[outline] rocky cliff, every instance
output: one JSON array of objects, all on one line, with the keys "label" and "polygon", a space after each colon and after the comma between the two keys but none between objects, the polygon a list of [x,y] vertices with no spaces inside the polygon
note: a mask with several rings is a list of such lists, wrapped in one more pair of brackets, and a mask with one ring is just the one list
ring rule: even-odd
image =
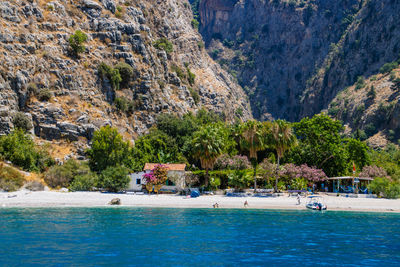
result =
[{"label": "rocky cliff", "polygon": [[[153,125],[157,114],[164,112],[180,114],[204,108],[218,112],[232,120],[236,117],[251,118],[251,112],[241,87],[234,83],[230,75],[211,59],[203,48],[202,38],[191,24],[193,18],[189,3],[181,0],[148,0],[144,1],[132,0],[117,1],[111,0],[58,0],[54,1],[40,0],[9,0],[0,2],[0,133],[6,133],[13,129],[13,117],[16,111],[22,111],[33,121],[35,135],[50,140],[56,139],[81,140],[90,139],[95,129],[108,124],[115,126],[129,139],[133,139]],[[131,77],[118,91],[110,77],[99,74],[98,67],[102,62],[112,67],[122,62],[128,64],[133,70]],[[72,53],[68,39],[76,30],[80,30],[86,34],[85,51],[77,56]],[[160,40],[167,44],[172,43],[172,50],[155,45]]]},{"label": "rocky cliff", "polygon": [[237,77],[239,83],[246,89],[253,107],[254,116],[261,119],[274,118],[285,118],[291,120],[297,120],[304,116],[310,116],[323,110],[340,91],[354,83],[360,75],[368,76],[374,74],[384,63],[396,60],[400,49],[398,45],[400,37],[398,24],[400,5],[398,0],[372,0],[368,1],[358,0],[319,0],[315,1],[255,0],[201,0],[199,7],[201,19],[201,31],[207,44],[209,52],[222,66]]}]

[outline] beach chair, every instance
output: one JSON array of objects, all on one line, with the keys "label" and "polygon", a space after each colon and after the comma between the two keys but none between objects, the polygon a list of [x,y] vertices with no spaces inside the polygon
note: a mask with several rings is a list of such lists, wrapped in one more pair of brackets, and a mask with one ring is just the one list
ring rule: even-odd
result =
[{"label": "beach chair", "polygon": [[359,191],[364,194],[368,194],[368,188],[361,189],[360,187]]}]

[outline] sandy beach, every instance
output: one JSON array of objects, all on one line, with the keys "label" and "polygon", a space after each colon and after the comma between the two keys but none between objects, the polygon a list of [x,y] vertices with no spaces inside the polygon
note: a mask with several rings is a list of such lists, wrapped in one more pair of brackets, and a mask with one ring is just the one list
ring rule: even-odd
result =
[{"label": "sandy beach", "polygon": [[[250,208],[257,209],[293,209],[304,210],[306,199],[302,196],[300,205],[297,205],[297,201],[295,197],[282,196],[278,197],[229,197],[217,195],[211,196],[203,196],[196,198],[185,198],[184,196],[164,195],[149,195],[114,194],[95,192],[70,192],[66,193],[62,192],[46,191],[39,192],[21,191],[16,192],[0,193],[0,208],[10,207],[106,207],[112,198],[121,198],[121,206],[140,207],[158,207],[181,208],[213,208],[213,203],[218,203],[220,208],[244,208],[244,203],[247,199]],[[396,200],[369,198],[351,198],[322,195],[329,210],[356,211],[395,212],[400,212],[400,199]]]}]

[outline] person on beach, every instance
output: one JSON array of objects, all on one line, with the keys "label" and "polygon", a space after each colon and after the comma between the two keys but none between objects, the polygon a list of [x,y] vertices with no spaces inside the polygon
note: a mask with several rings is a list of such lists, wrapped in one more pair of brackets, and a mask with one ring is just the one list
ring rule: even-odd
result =
[{"label": "person on beach", "polygon": [[297,205],[300,205],[300,201],[301,203],[300,199],[300,195],[298,192],[297,197]]},{"label": "person on beach", "polygon": [[213,208],[219,208],[219,204],[218,203],[214,203],[216,204],[213,204]]},{"label": "person on beach", "polygon": [[247,199],[244,203],[244,208],[247,208],[249,205]]}]

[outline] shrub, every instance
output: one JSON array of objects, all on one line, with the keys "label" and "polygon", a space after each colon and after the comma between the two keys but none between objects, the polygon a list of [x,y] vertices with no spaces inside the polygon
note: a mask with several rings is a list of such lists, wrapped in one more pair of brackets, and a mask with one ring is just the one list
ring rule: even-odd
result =
[{"label": "shrub", "polygon": [[393,199],[400,198],[400,184],[395,182],[390,182],[386,189],[384,193],[385,197],[388,198]]},{"label": "shrub", "polygon": [[366,83],[365,85],[365,78],[363,76],[359,76],[357,79],[355,90],[358,90],[365,87]]},{"label": "shrub", "polygon": [[128,169],[122,166],[118,166],[114,167],[109,167],[102,172],[99,178],[99,185],[104,189],[105,189],[110,192],[119,192],[127,188],[128,185],[130,181]]},{"label": "shrub", "polygon": [[25,180],[22,174],[18,171],[13,168],[0,164],[0,189],[7,191],[15,191],[19,189],[23,184]]},{"label": "shrub", "polygon": [[121,78],[121,85],[124,87],[128,86],[132,78],[134,73],[133,69],[130,65],[126,63],[121,62],[116,65],[115,66],[114,68],[118,70]]},{"label": "shrub", "polygon": [[368,123],[370,124],[365,125],[364,130],[367,136],[369,137],[373,135],[377,132],[376,129],[375,125],[372,123]]},{"label": "shrub", "polygon": [[375,99],[376,95],[376,92],[374,87],[373,84],[370,88],[370,89],[367,94],[367,97],[371,99]]},{"label": "shrub", "polygon": [[236,189],[240,189],[247,188],[252,184],[253,180],[252,173],[246,171],[240,170],[236,170],[228,175],[228,185],[235,188]]},{"label": "shrub", "polygon": [[221,186],[221,180],[220,178],[211,176],[210,179],[210,187],[212,190],[216,190],[217,189]]},{"label": "shrub", "polygon": [[182,69],[178,66],[174,64],[171,66],[171,70],[176,73],[178,77],[182,80],[186,78],[186,76],[184,70]]},{"label": "shrub", "polygon": [[122,80],[121,76],[118,69],[113,69],[111,73],[111,75],[110,79],[113,89],[119,90],[120,88],[120,84]]},{"label": "shrub", "polygon": [[120,97],[116,97],[118,98],[115,98],[114,103],[117,109],[123,112],[126,112],[128,109],[128,101],[124,98]]},{"label": "shrub", "polygon": [[191,24],[194,29],[198,30],[199,28],[199,23],[196,19],[192,19]]},{"label": "shrub", "polygon": [[293,190],[303,190],[307,189],[307,181],[303,178],[302,178],[298,177],[300,178],[296,178],[292,180],[291,179],[290,185],[290,189]]},{"label": "shrub", "polygon": [[30,95],[37,95],[39,91],[37,85],[34,83],[29,83],[27,87],[27,90]]},{"label": "shrub", "polygon": [[46,88],[47,89],[41,89],[38,94],[38,100],[43,102],[44,101],[48,101],[52,98],[52,94],[50,90]]},{"label": "shrub", "polygon": [[46,151],[37,149],[32,139],[29,135],[25,134],[22,129],[15,129],[11,134],[4,136],[0,136],[0,156],[10,161],[14,164],[22,168],[27,171],[43,171],[46,167],[51,166],[54,162],[50,157]]},{"label": "shrub", "polygon": [[69,188],[72,191],[93,191],[95,187],[96,187],[98,182],[98,178],[96,174],[92,173],[86,173],[88,174],[80,175],[76,176],[72,182]]},{"label": "shrub", "polygon": [[74,178],[81,175],[91,174],[90,170],[87,164],[82,164],[72,159],[67,161],[62,165],[57,165],[50,168],[46,173],[44,177],[45,182],[52,188],[63,187],[69,187]]},{"label": "shrub", "polygon": [[17,112],[13,117],[13,119],[12,121],[14,125],[14,128],[19,128],[26,132],[27,131],[31,130],[33,127],[33,126],[30,119],[25,113],[21,112]]},{"label": "shrub", "polygon": [[192,85],[195,83],[195,77],[196,77],[194,73],[193,74],[189,68],[187,68],[187,76],[189,84]]},{"label": "shrub", "polygon": [[199,49],[203,49],[205,46],[203,42],[201,41],[200,40],[197,44]]},{"label": "shrub", "polygon": [[391,72],[394,69],[398,67],[398,63],[396,62],[390,62],[385,64],[379,69],[380,73],[384,74],[387,73]]},{"label": "shrub", "polygon": [[102,79],[107,78],[111,80],[112,73],[113,69],[112,67],[103,62],[101,62],[98,67],[98,72],[99,74]]},{"label": "shrub", "polygon": [[153,45],[156,48],[160,50],[164,50],[167,54],[169,54],[173,52],[173,45],[167,38],[163,37],[154,42]]},{"label": "shrub", "polygon": [[102,80],[106,78],[110,81],[113,88],[114,89],[118,90],[120,87],[120,85],[123,80],[120,73],[119,68],[123,70],[125,76],[125,80],[127,83],[129,79],[130,80],[129,76],[129,72],[130,70],[123,65],[117,64],[116,68],[114,68],[110,66],[103,62],[99,64],[98,68],[98,72]]},{"label": "shrub", "polygon": [[83,44],[87,39],[88,38],[86,34],[79,30],[78,30],[74,32],[76,33],[72,35],[71,35],[68,40],[71,48],[76,56],[79,56],[79,53],[81,53],[85,51],[85,47]]},{"label": "shrub", "polygon": [[197,103],[198,105],[199,99],[200,101],[200,96],[199,96],[198,92],[191,87],[188,88],[188,89],[190,93],[190,94],[194,101],[196,105]]},{"label": "shrub", "polygon": [[372,192],[378,195],[383,195],[389,185],[390,182],[388,178],[378,177],[377,177],[368,185],[368,189]]}]

